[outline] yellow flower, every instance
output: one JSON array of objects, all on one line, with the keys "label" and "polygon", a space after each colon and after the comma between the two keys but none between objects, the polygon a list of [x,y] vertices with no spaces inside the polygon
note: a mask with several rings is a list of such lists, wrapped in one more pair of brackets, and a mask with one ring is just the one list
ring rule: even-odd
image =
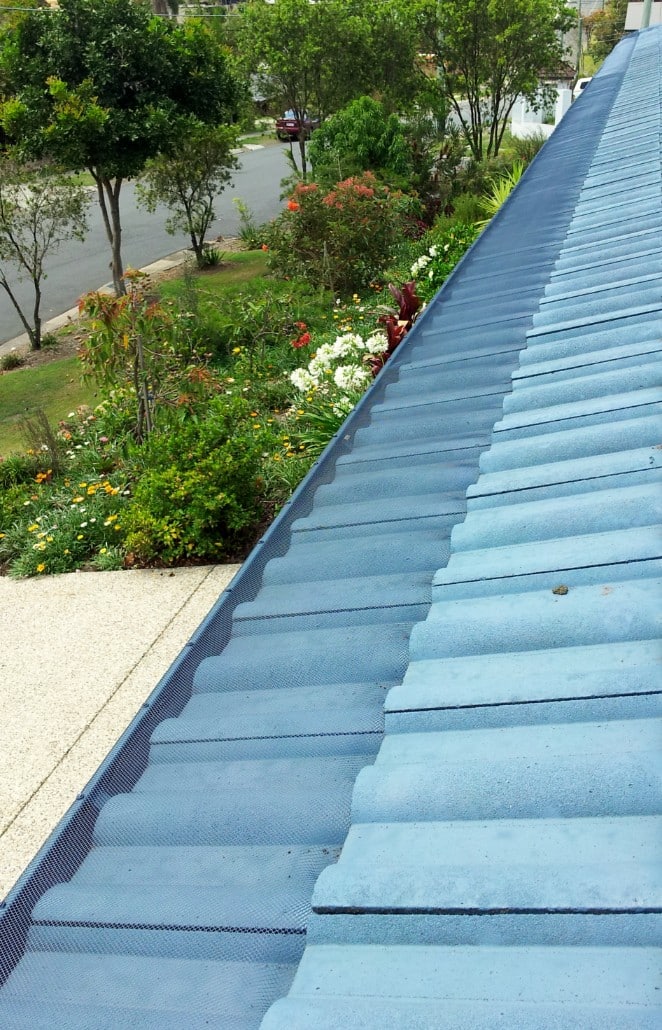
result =
[{"label": "yellow flower", "polygon": [[258,423],[253,423],[252,428],[256,429],[260,429],[261,427],[262,426]]},{"label": "yellow flower", "polygon": [[37,524],[33,524],[28,527],[28,532],[34,532],[39,529],[39,525]]},{"label": "yellow flower", "polygon": [[84,537],[84,535],[82,534],[78,534],[76,538],[78,540],[82,540]]},{"label": "yellow flower", "polygon": [[78,495],[72,498],[72,502],[75,503],[81,503],[84,499],[82,496]]},{"label": "yellow flower", "polygon": [[44,572],[45,568],[45,563],[41,563],[37,565],[36,570],[39,574],[40,573]]},{"label": "yellow flower", "polygon": [[107,553],[107,548],[103,547],[105,548],[101,548],[99,552],[100,554],[104,554]]},{"label": "yellow flower", "polygon": [[78,484],[80,489],[83,489],[87,487],[87,482],[82,482]]},{"label": "yellow flower", "polygon": [[239,347],[235,347],[232,352],[233,354],[237,354],[241,353],[241,348]]}]

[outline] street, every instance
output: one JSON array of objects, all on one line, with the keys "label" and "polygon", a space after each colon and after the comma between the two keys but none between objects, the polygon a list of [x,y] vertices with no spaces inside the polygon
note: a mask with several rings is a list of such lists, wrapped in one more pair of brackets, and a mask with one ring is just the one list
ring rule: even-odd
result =
[{"label": "street", "polygon": [[[110,281],[110,247],[104,230],[96,194],[93,194],[89,215],[90,230],[84,242],[73,241],[65,243],[46,260],[47,277],[43,283],[42,319],[46,321],[75,305],[80,296]],[[215,208],[219,217],[208,234],[209,240],[219,235],[231,237],[238,235],[240,220],[232,199],[239,197],[247,204],[259,225],[277,215],[282,206],[279,199],[280,181],[289,171],[285,156],[286,146],[279,145],[242,153],[239,168],[233,178],[234,188],[226,190],[216,201]],[[123,234],[122,250],[125,267],[140,267],[188,245],[190,240],[184,235],[169,236],[163,226],[168,213],[164,208],[152,215],[136,206],[134,186],[127,182],[122,186],[121,201]],[[24,332],[19,317],[5,292],[0,289],[0,344]],[[31,283],[24,281],[16,284],[16,295],[29,313],[32,309],[33,293]]]}]

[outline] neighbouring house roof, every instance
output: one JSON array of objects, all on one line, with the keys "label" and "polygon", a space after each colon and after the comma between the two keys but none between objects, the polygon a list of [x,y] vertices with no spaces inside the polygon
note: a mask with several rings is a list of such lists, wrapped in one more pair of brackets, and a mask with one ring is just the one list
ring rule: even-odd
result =
[{"label": "neighbouring house roof", "polygon": [[16,1028],[250,1028],[326,1028],[651,1027],[659,1025],[659,838],[659,583],[659,437],[660,272],[660,30],[651,30],[623,41],[563,120],[505,205],[418,322],[6,902],[0,917],[1,958],[0,1023]]}]

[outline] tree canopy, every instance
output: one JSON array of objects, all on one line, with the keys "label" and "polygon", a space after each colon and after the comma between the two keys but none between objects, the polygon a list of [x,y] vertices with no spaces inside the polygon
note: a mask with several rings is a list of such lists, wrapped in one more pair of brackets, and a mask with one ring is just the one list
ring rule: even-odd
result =
[{"label": "tree canopy", "polygon": [[[26,166],[5,153],[0,160],[0,283],[18,314],[28,335],[33,351],[41,348],[41,299],[46,257],[67,239],[83,239],[87,228],[86,216],[89,197],[86,190],[69,177],[46,165]],[[30,317],[17,297],[13,282],[14,278],[30,280],[33,290],[32,312]],[[14,273],[12,277],[7,266],[11,266]]]},{"label": "tree canopy", "polygon": [[310,144],[310,157],[316,181],[329,186],[343,179],[364,171],[381,172],[381,177],[388,181],[397,180],[398,185],[412,170],[411,154],[399,118],[394,114],[386,115],[383,105],[369,97],[361,97],[351,102],[329,118],[313,137]]},{"label": "tree canopy", "polygon": [[171,235],[181,230],[188,233],[198,266],[204,267],[206,234],[215,217],[214,200],[226,187],[238,162],[233,152],[237,142],[237,131],[227,126],[213,126],[197,125],[174,152],[162,154],[148,162],[141,181],[137,188],[140,201],[149,211],[155,211],[159,203],[165,204],[172,213],[166,222],[166,229]]},{"label": "tree canopy", "polygon": [[230,118],[238,96],[238,85],[226,66],[224,54],[199,23],[180,26],[167,19],[153,17],[147,5],[135,0],[61,0],[60,10],[31,12],[6,34],[0,61],[0,70],[6,99],[0,108],[0,121],[23,155],[31,159],[48,156],[67,169],[87,169],[94,178],[113,255],[112,266],[116,291],[123,292],[119,198],[122,180],[139,175],[148,159],[172,148],[194,121],[217,122]]},{"label": "tree canopy", "polygon": [[587,51],[597,68],[604,60],[623,36],[627,10],[628,0],[607,0],[602,10],[595,11],[583,19],[583,25],[587,39]]},{"label": "tree canopy", "polygon": [[559,34],[570,29],[576,16],[563,0],[438,0],[440,50],[447,96],[461,123],[473,155],[478,160],[498,153],[507,119],[517,98],[522,96],[535,103],[541,100],[541,80],[554,76],[565,55]]},{"label": "tree canopy", "polygon": [[[422,78],[418,56],[421,27],[417,5],[400,0],[320,0],[313,4],[306,0],[279,0],[274,5],[258,0],[247,0],[238,11],[237,49],[245,68],[257,76],[261,92],[284,109],[291,109],[301,119],[305,113],[319,115],[322,120],[360,95],[372,95],[381,100],[389,111],[408,106],[413,100]],[[305,143],[300,139],[302,170],[306,168]]]}]

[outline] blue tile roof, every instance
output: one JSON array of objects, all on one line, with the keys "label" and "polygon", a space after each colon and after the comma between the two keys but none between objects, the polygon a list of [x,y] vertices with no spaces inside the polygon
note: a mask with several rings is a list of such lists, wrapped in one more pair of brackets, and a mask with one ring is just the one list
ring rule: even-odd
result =
[{"label": "blue tile roof", "polygon": [[660,785],[657,507],[660,470],[657,358],[660,348],[660,102],[660,30],[649,30],[622,43],[551,138],[510,199],[429,307],[15,889],[0,916],[0,1025],[36,1028],[259,1027],[342,1027],[658,1027]]},{"label": "blue tile roof", "polygon": [[[414,1027],[435,1028],[652,1027],[662,1025],[662,694],[660,633],[662,550],[660,469],[662,312],[660,29],[623,43],[562,126],[571,138],[576,118],[616,86],[561,247],[538,294],[513,382],[479,463],[481,475],[467,490],[467,515],[450,533],[450,558],[434,575],[430,613],[411,630],[409,668],[386,698],[386,736],[373,764],[360,772],[353,793],[351,827],[338,863],[325,868],[315,885],[307,945],[290,993],[269,1010],[263,1030]],[[519,314],[527,288],[485,304],[485,334]],[[507,243],[516,231],[517,205],[511,203],[495,233]],[[547,147],[525,181],[528,186],[550,156]]]}]

